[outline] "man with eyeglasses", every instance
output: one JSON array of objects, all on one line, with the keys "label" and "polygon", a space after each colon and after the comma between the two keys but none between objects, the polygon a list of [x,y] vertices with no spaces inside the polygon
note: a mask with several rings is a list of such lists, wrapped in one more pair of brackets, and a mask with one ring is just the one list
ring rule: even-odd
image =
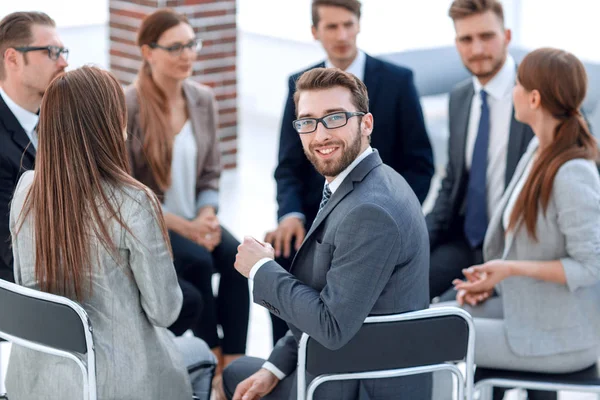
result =
[{"label": "man with eyeglasses", "polygon": [[[357,0],[312,0],[312,36],[321,43],[327,55],[327,60],[313,67],[333,67],[352,73],[364,82],[368,89],[373,115],[378,119],[372,137],[372,146],[378,150],[383,161],[404,177],[421,202],[426,198],[434,171],[433,154],[425,126],[421,107],[411,71],[371,56],[358,49],[356,42],[360,29],[361,3]],[[320,188],[324,180],[312,167],[304,155],[300,141],[291,126],[295,113],[293,98],[294,86],[301,73],[296,73],[289,78],[289,93],[286,103],[281,126],[278,162],[275,172],[275,178],[277,183],[278,227],[266,235],[265,240],[273,244],[279,263],[289,266],[296,251],[315,217],[320,199]],[[287,327],[282,321],[272,316],[274,343],[286,333]]]},{"label": "man with eyeglasses", "polygon": [[52,79],[64,70],[67,65],[68,50],[64,48],[55,28],[55,22],[46,14],[39,12],[15,12],[4,17],[0,23],[0,278],[14,282],[12,249],[10,248],[9,209],[14,189],[22,173],[34,168],[37,140],[38,112],[44,92]]},{"label": "man with eyeglasses", "polygon": [[[294,96],[297,118],[292,125],[310,162],[325,180],[317,216],[298,251],[289,271],[274,261],[274,248],[248,236],[239,247],[235,267],[240,273],[253,281],[253,300],[287,322],[291,330],[276,345],[267,361],[252,357],[242,357],[225,368],[223,377],[225,395],[232,399],[296,399],[295,387],[299,340],[304,331],[323,346],[332,350],[339,349],[354,338],[367,316],[399,313],[427,308],[429,303],[428,290],[429,249],[426,225],[418,199],[403,177],[383,163],[378,151],[369,146],[375,118],[369,111],[369,100],[366,87],[356,76],[337,69],[317,68],[304,73],[297,82]],[[392,399],[431,400],[431,379],[428,374],[408,377],[326,383],[315,392],[315,399]],[[314,378],[307,375],[307,383]]]}]

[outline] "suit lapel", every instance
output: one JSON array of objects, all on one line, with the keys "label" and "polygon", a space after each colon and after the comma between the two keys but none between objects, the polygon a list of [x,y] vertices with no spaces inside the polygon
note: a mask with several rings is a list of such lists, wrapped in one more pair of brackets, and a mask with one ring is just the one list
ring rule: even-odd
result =
[{"label": "suit lapel", "polygon": [[509,138],[507,150],[507,156],[505,178],[505,188],[507,188],[515,171],[517,165],[525,147],[526,147],[527,143],[525,143],[527,126],[517,121],[514,117],[514,107],[512,116],[509,134]]},{"label": "suit lapel", "polygon": [[466,143],[468,134],[469,121],[471,113],[471,107],[474,94],[474,90],[472,84],[467,87],[465,91],[458,96],[457,100],[460,105],[458,112],[455,117],[457,130],[459,147],[462,151],[456,152],[456,157],[458,157],[456,165],[462,172],[465,168]]},{"label": "suit lapel", "polygon": [[316,230],[337,205],[340,202],[354,189],[354,183],[362,181],[371,170],[383,163],[376,149],[373,153],[368,156],[357,165],[344,180],[338,189],[333,194],[325,207],[318,214],[306,236],[292,263],[292,269],[296,259],[307,242],[309,241]]},{"label": "suit lapel", "polygon": [[17,144],[19,148],[33,160],[36,154],[36,151],[29,138],[24,130],[12,112],[0,96],[0,119],[6,130],[10,135],[12,140]]},{"label": "suit lapel", "polygon": [[380,84],[379,74],[378,71],[381,66],[381,62],[367,54],[366,57],[365,67],[363,81],[367,89],[369,97],[369,108],[371,111],[375,109],[375,104],[378,97],[378,91]]},{"label": "suit lapel", "polygon": [[538,145],[536,140],[535,144],[532,143],[515,168],[515,172],[496,209],[488,226],[488,234],[486,234],[484,248],[488,248],[488,246],[492,246],[492,253],[505,255],[509,250],[514,238],[512,234],[505,236],[505,232],[503,226],[503,217],[505,209],[517,184],[523,175]]}]

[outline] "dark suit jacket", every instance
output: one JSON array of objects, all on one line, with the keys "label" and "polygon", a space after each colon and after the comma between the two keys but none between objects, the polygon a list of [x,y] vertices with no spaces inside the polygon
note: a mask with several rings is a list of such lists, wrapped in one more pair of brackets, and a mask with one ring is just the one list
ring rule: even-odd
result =
[{"label": "dark suit jacket", "polygon": [[0,278],[14,282],[13,267],[13,259],[9,226],[10,204],[18,181],[23,172],[34,168],[36,152],[27,135],[18,121],[0,96]]},{"label": "dark suit jacket", "polygon": [[[399,313],[428,308],[429,251],[426,227],[419,202],[404,179],[382,161],[377,152],[373,152],[358,164],[345,179],[318,216],[308,233],[292,264],[291,273],[273,261],[266,262],[254,275],[253,300],[288,322],[292,334],[285,335],[272,351],[269,361],[292,379],[297,361],[298,341],[304,331],[328,349],[337,349],[348,343],[358,331],[367,316]],[[342,394],[340,382],[333,384],[324,392],[318,392],[318,399],[336,399],[357,398],[351,395],[360,392],[359,399],[430,399],[429,376],[361,381],[351,392]]]},{"label": "dark suit jacket", "polygon": [[[432,250],[439,244],[445,241],[448,233],[463,228],[456,225],[464,213],[466,189],[468,181],[468,175],[465,165],[465,149],[470,112],[474,91],[472,80],[468,79],[456,86],[450,94],[449,109],[449,122],[448,163],[446,167],[446,174],[443,180],[434,206],[431,212],[426,216],[426,220],[430,238],[430,245]],[[506,188],[511,179],[519,160],[524,153],[533,135],[531,127],[514,120],[514,110],[510,127],[504,186]]]},{"label": "dark suit jacket", "polygon": [[[372,134],[372,146],[378,150],[384,163],[390,166],[404,177],[422,203],[429,190],[431,179],[434,173],[433,154],[425,126],[419,98],[414,84],[412,71],[366,55],[366,60],[364,82],[368,90],[371,113],[374,115],[374,130]],[[297,117],[293,97],[296,81],[305,70],[289,77],[289,93],[285,107],[280,136],[279,159],[275,174],[277,185],[278,219],[291,212],[299,212],[305,214],[307,228],[311,224],[318,210],[324,183],[324,179],[314,168],[304,154],[299,134],[292,128],[292,121]],[[308,69],[326,66],[323,62]]]}]

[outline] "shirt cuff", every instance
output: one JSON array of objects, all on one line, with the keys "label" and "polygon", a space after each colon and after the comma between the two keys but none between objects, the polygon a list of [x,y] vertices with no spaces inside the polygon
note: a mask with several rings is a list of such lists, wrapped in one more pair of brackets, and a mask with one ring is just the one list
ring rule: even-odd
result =
[{"label": "shirt cuff", "polygon": [[289,217],[294,217],[299,219],[303,222],[301,223],[305,223],[306,219],[305,215],[299,212],[291,212],[284,215],[280,218],[279,217],[278,223]]},{"label": "shirt cuff", "polygon": [[259,260],[252,268],[249,275],[249,280],[253,280],[255,275],[262,266],[269,261],[273,261],[272,260],[271,258],[263,258]]},{"label": "shirt cuff", "polygon": [[267,361],[262,365],[262,368],[267,370],[274,374],[280,381],[284,379],[286,376],[281,370],[271,363]]}]

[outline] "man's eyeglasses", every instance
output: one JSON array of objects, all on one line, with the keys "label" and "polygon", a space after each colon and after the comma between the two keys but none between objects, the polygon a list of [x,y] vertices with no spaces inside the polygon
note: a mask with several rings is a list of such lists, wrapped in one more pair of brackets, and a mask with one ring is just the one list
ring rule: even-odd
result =
[{"label": "man's eyeglasses", "polygon": [[198,39],[195,39],[185,44],[177,43],[170,46],[163,46],[156,43],[150,43],[150,47],[154,49],[157,48],[164,50],[168,52],[174,56],[180,56],[185,49],[190,49],[196,53],[200,51],[202,47],[202,41]]},{"label": "man's eyeglasses", "polygon": [[321,122],[326,129],[333,129],[345,126],[350,118],[354,116],[364,116],[365,112],[334,112],[336,113],[328,114],[321,118],[304,118],[293,121],[293,126],[296,131],[301,134],[313,133],[317,128],[318,123]]},{"label": "man's eyeglasses", "polygon": [[68,58],[69,50],[66,48],[55,46],[28,46],[24,47],[15,47],[14,49],[22,53],[25,53],[33,51],[47,51],[48,56],[51,60],[56,61],[62,56],[66,61]]}]

